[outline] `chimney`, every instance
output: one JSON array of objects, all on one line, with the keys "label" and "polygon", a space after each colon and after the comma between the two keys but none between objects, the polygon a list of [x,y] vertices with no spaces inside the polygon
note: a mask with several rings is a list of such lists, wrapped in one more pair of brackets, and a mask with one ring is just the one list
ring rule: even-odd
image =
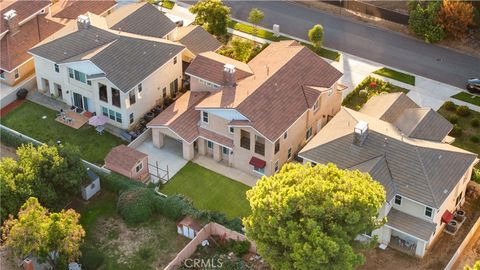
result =
[{"label": "chimney", "polygon": [[79,15],[77,18],[77,24],[78,30],[83,29],[88,29],[90,25],[90,20],[88,16],[84,15]]},{"label": "chimney", "polygon": [[358,146],[362,146],[364,143],[368,135],[368,123],[363,121],[359,121],[355,126],[354,131],[354,135],[353,144],[357,145]]},{"label": "chimney", "polygon": [[34,270],[34,268],[33,261],[27,258],[27,259],[24,260],[22,265],[24,270]]},{"label": "chimney", "polygon": [[235,74],[236,72],[235,66],[231,64],[225,64],[224,67],[223,73],[224,81],[224,85],[227,87],[234,87],[236,84]]},{"label": "chimney", "polygon": [[11,35],[13,35],[19,31],[19,19],[15,10],[10,10],[4,13],[4,20],[6,21],[8,29],[9,30]]}]

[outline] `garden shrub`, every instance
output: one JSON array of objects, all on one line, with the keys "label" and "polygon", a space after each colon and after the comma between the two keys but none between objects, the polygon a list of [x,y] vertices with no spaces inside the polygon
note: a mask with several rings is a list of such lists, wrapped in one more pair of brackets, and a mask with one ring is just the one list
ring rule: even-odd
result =
[{"label": "garden shrub", "polygon": [[456,106],[452,101],[446,101],[444,104],[444,108],[449,111],[451,111],[455,110]]},{"label": "garden shrub", "polygon": [[170,196],[166,198],[158,197],[159,199],[155,204],[155,210],[162,215],[172,220],[177,220],[188,213],[189,214],[193,214],[193,207],[190,201],[186,198],[180,195],[173,195],[175,196]]},{"label": "garden shrub", "polygon": [[453,129],[451,130],[449,135],[454,137],[458,137],[462,135],[462,128],[457,124],[456,123],[453,127]]},{"label": "garden shrub", "polygon": [[457,115],[453,114],[448,116],[448,121],[453,124],[459,123],[458,122],[459,117]]},{"label": "garden shrub", "polygon": [[248,253],[250,246],[250,242],[246,240],[247,241],[231,241],[231,250],[238,256],[242,256]]},{"label": "garden shrub", "polygon": [[480,184],[480,169],[478,169],[474,168],[472,173],[471,180],[475,182]]},{"label": "garden shrub", "polygon": [[367,89],[363,89],[359,91],[359,97],[363,97],[364,98],[368,97],[368,91]]},{"label": "garden shrub", "polygon": [[18,136],[3,129],[2,129],[0,133],[0,139],[3,144],[7,146],[17,148],[22,145],[24,144],[33,143],[28,140],[22,137]]},{"label": "garden shrub", "polygon": [[126,177],[112,172],[111,174],[100,173],[101,186],[107,190],[115,193],[118,194],[124,191],[135,188],[144,187],[146,186],[143,183],[129,179]]},{"label": "garden shrub", "polygon": [[103,263],[104,259],[103,255],[99,252],[97,252],[94,248],[86,246],[82,246],[84,247],[81,247],[81,251],[82,255],[80,259],[80,264],[82,264],[82,268],[91,270],[95,270],[99,268]]},{"label": "garden shrub", "polygon": [[475,118],[470,121],[472,122],[470,122],[472,127],[479,127],[480,125],[480,119],[476,118]]},{"label": "garden shrub", "polygon": [[147,221],[153,213],[154,207],[154,201],[155,195],[151,189],[143,188],[137,188],[125,191],[120,194],[117,204],[117,210],[127,224],[136,224]]},{"label": "garden shrub", "polygon": [[474,135],[470,137],[470,141],[474,143],[479,143],[480,141],[480,135]]},{"label": "garden shrub", "polygon": [[459,115],[464,117],[469,115],[470,113],[470,108],[469,110],[468,106],[462,105],[463,106],[458,106],[456,109],[456,113]]}]

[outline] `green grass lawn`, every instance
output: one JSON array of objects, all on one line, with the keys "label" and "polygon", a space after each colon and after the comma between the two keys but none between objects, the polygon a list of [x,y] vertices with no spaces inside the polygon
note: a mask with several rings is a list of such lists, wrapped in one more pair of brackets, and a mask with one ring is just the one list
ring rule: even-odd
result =
[{"label": "green grass lawn", "polygon": [[[406,94],[410,91],[409,90],[370,76],[368,76],[359,84],[356,87],[353,91],[344,98],[342,105],[357,111],[361,109],[366,102],[372,97],[379,94],[383,93],[387,93],[402,92]],[[364,89],[367,90],[368,96],[361,96],[360,91]],[[372,82],[376,83],[375,87],[370,86]]]},{"label": "green grass lawn", "polygon": [[[473,127],[471,124],[472,119],[480,119],[480,113],[472,110],[470,110],[471,112],[469,116],[464,117],[458,116],[458,120],[457,124],[462,128],[462,135],[456,138],[452,145],[453,145],[466,150],[480,155],[480,143],[473,142],[470,138],[473,136],[480,136],[480,127]],[[456,115],[455,111],[448,111],[442,106],[438,111],[441,115],[447,119],[449,119],[451,115]]]},{"label": "green grass lawn", "polygon": [[[274,36],[273,32],[268,31],[260,28],[257,28],[256,32],[254,32],[254,28],[251,26],[237,21],[231,20],[228,26],[233,29],[265,39],[272,41],[288,40],[292,39],[285,36]],[[323,48],[319,49],[315,49],[312,45],[304,43],[301,44],[308,47],[320,56],[328,59],[333,60],[338,62],[340,59],[340,54],[336,51],[330,50]]]},{"label": "green grass lawn", "polygon": [[[64,143],[69,143],[78,146],[80,150],[82,158],[91,162],[99,164],[103,164],[105,155],[115,146],[124,143],[121,139],[106,132],[102,135],[98,134],[93,127],[87,124],[77,130],[55,121],[57,112],[45,107],[29,101],[27,101],[0,119],[1,124],[40,141],[45,143],[52,142],[59,140]],[[46,115],[46,119],[41,118]]]},{"label": "green grass lawn", "polygon": [[250,208],[245,193],[250,187],[202,167],[194,163],[190,162],[185,166],[167,183],[163,186],[160,191],[168,195],[181,194],[191,198],[194,206],[198,209],[218,211],[224,213],[230,218],[247,216],[250,212]]},{"label": "green grass lawn", "polygon": [[480,95],[471,94],[466,92],[461,92],[457,94],[451,97],[474,105],[480,106]]},{"label": "green grass lawn", "polygon": [[80,260],[84,269],[102,269],[106,270],[125,269],[135,270],[154,269],[163,269],[188,242],[190,240],[177,234],[175,222],[159,215],[155,215],[148,221],[144,223],[130,227],[126,225],[116,211],[117,195],[104,191],[95,197],[86,205],[79,204],[76,209],[81,215],[80,221],[86,232],[85,242],[82,246],[82,256]]},{"label": "green grass lawn", "polygon": [[375,74],[383,76],[389,78],[412,85],[415,85],[415,76],[401,72],[387,68],[386,69],[385,67],[380,69],[373,72]]}]

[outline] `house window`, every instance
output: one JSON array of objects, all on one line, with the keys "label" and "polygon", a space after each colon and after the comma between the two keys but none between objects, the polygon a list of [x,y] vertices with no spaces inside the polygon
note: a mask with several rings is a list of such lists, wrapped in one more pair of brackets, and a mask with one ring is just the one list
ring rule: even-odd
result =
[{"label": "house window", "polygon": [[0,70],[0,79],[4,80],[5,78],[5,71],[4,70]]},{"label": "house window", "polygon": [[229,155],[229,149],[225,147],[222,147],[222,151],[224,155]]},{"label": "house window", "polygon": [[99,98],[100,100],[108,103],[107,86],[101,83],[98,84],[99,92]]},{"label": "house window", "polygon": [[102,114],[107,117],[109,116],[109,112],[107,108],[103,107],[102,108]]},{"label": "house window", "polygon": [[69,76],[70,78],[74,78],[74,73],[73,69],[69,68],[68,67]]},{"label": "house window", "polygon": [[142,90],[143,87],[141,82],[140,85],[139,83],[137,87],[138,89],[139,94],[141,91],[142,93],[143,88]]},{"label": "house window", "polygon": [[129,118],[129,122],[130,124],[134,122],[134,114],[132,113],[130,113]]},{"label": "house window", "polygon": [[312,127],[311,127],[307,130],[306,135],[306,140],[310,139],[312,135]]},{"label": "house window", "polygon": [[114,111],[109,109],[109,117],[111,120],[115,120],[115,112]]},{"label": "house window", "polygon": [[395,198],[395,204],[400,205],[402,204],[402,197],[400,195],[396,195]]},{"label": "house window", "polygon": [[314,103],[313,110],[316,111],[317,111],[319,107],[319,105],[318,100]]},{"label": "house window", "polygon": [[19,72],[18,68],[17,70],[16,68],[14,71],[14,78],[17,79],[20,77]]},{"label": "house window", "polygon": [[136,103],[136,101],[135,90],[131,90],[133,91],[130,91],[129,96],[130,105],[132,105]]},{"label": "house window", "polygon": [[280,148],[280,139],[275,142],[274,152],[275,154],[278,153],[278,152]]},{"label": "house window", "polygon": [[461,193],[457,196],[455,205],[457,206],[460,202],[463,196],[463,192]]},{"label": "house window", "polygon": [[329,88],[328,91],[328,95],[329,97],[332,93],[333,95],[333,88]]},{"label": "house window", "polygon": [[265,168],[262,168],[254,167],[254,171],[259,172],[257,173],[264,174],[265,172]]},{"label": "house window", "polygon": [[54,68],[55,72],[59,73],[59,65],[58,64],[54,64]]},{"label": "house window", "polygon": [[207,146],[209,149],[213,149],[213,142],[211,141],[207,141]]},{"label": "house window", "polygon": [[285,131],[284,135],[283,133],[283,138],[286,139],[287,139],[288,135],[287,131]]},{"label": "house window", "polygon": [[275,163],[275,172],[278,172],[279,170],[279,163],[278,159]]},{"label": "house window", "polygon": [[207,123],[208,123],[209,119],[209,117],[208,112],[202,111],[202,122]]},{"label": "house window", "polygon": [[87,85],[91,85],[90,86],[92,85],[91,80],[87,80]]},{"label": "house window", "polygon": [[229,127],[229,133],[233,134],[234,132],[234,127]]},{"label": "house window", "polygon": [[119,107],[121,107],[120,102],[120,91],[118,89],[112,88],[111,87],[112,101],[112,105]]},{"label": "house window", "polygon": [[122,123],[122,115],[120,113],[116,112],[115,114],[116,118],[116,121],[120,123]]},{"label": "house window", "polygon": [[162,91],[162,97],[165,99],[167,96],[167,90],[165,86]]},{"label": "house window", "polygon": [[177,57],[175,56],[173,60],[173,64],[177,64]]},{"label": "house window", "polygon": [[425,210],[425,216],[430,217],[432,217],[433,209],[429,207],[426,207]]},{"label": "house window", "polygon": [[136,173],[140,172],[143,168],[143,163],[141,162],[137,164],[135,168]]},{"label": "house window", "polygon": [[87,79],[86,81],[86,74],[76,70],[74,70],[74,74],[75,80],[85,83],[86,83]]},{"label": "house window", "polygon": [[263,156],[265,153],[265,138],[261,137],[262,136],[255,135],[255,153],[259,154]]},{"label": "house window", "polygon": [[290,159],[292,156],[292,148],[290,147],[287,152],[287,159]]},{"label": "house window", "polygon": [[241,130],[240,146],[245,149],[250,150],[250,133],[244,130]]}]

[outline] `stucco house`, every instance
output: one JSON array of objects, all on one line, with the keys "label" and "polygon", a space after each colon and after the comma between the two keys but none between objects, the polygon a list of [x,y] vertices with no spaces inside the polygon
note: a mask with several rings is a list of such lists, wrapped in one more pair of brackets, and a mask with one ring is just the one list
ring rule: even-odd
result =
[{"label": "stucco house", "polygon": [[60,1],[52,5],[52,1],[9,1],[2,1],[0,13],[1,18],[0,27],[1,49],[0,60],[0,83],[10,86],[16,85],[23,80],[31,76],[34,72],[34,64],[32,56],[28,52],[29,49],[41,42],[51,35],[64,27],[65,23],[88,11],[101,15],[105,14],[116,5],[116,1]]},{"label": "stucco house", "polygon": [[369,100],[359,112],[344,107],[298,154],[304,161],[319,164],[334,163],[340,168],[367,172],[384,186],[386,193],[386,201],[379,213],[379,219],[387,218],[385,226],[366,234],[367,238],[377,234],[380,243],[387,245],[395,245],[399,243],[408,243],[408,247],[417,257],[423,257],[430,246],[441,233],[444,227],[452,218],[452,214],[464,204],[466,188],[472,173],[473,166],[479,162],[477,155],[450,145],[446,141],[451,141],[448,135],[453,126],[436,112],[429,108],[421,108],[403,93],[381,94]]},{"label": "stucco house", "polygon": [[78,17],[76,24],[69,25],[69,29],[65,29],[56,34],[54,38],[31,49],[30,52],[34,57],[37,74],[37,85],[40,92],[51,95],[60,100],[81,110],[107,116],[110,124],[124,129],[128,128],[156,105],[160,105],[166,97],[175,96],[181,87],[182,77],[182,55],[185,49],[184,45],[164,39],[148,37],[112,30],[107,27],[106,19],[91,13]]},{"label": "stucco house", "polygon": [[337,83],[342,74],[310,50],[294,41],[282,41],[271,44],[247,64],[212,52],[199,53],[186,70],[186,75],[190,76],[191,91],[186,93],[148,124],[152,131],[152,140],[155,146],[161,148],[166,136],[179,141],[183,150],[183,159],[192,160],[196,154],[210,156],[215,160],[257,176],[272,175],[286,162],[293,159],[295,154],[340,110],[343,86]]}]

